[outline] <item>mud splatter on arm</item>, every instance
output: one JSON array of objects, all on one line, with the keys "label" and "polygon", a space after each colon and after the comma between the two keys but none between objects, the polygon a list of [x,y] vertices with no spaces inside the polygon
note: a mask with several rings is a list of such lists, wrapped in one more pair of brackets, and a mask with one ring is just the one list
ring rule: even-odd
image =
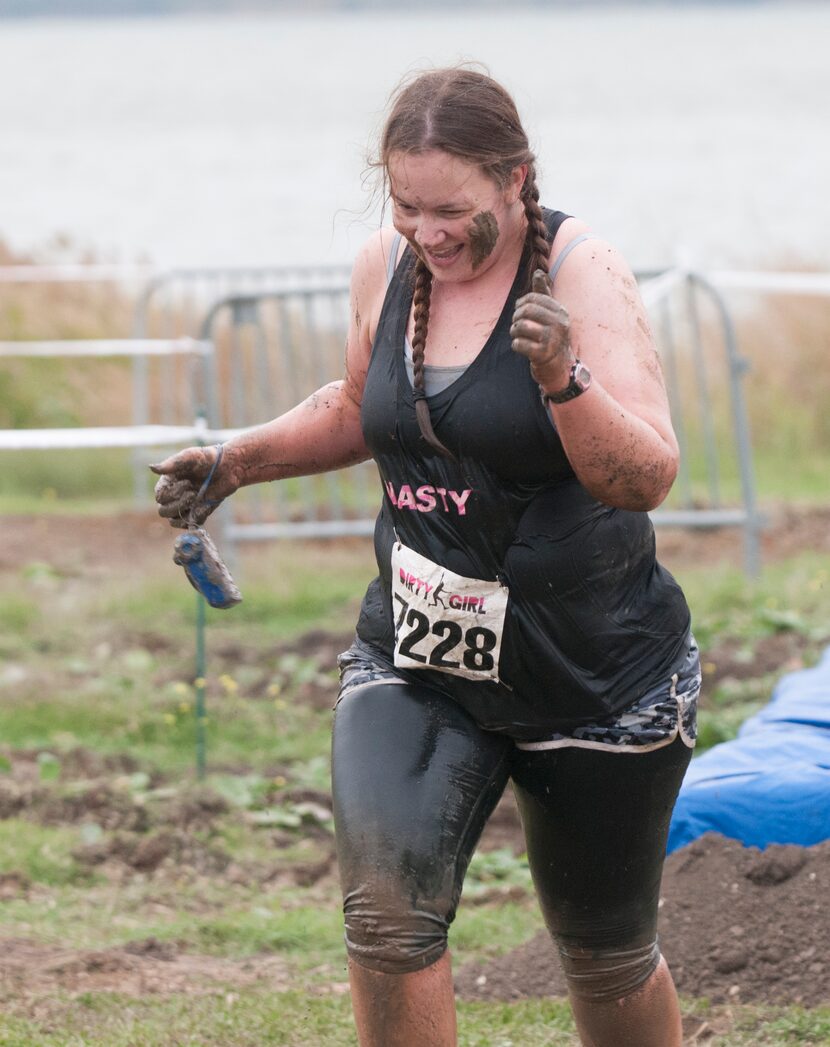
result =
[{"label": "mud splatter on arm", "polygon": [[637,285],[626,263],[613,248],[596,241],[587,241],[585,249],[575,248],[558,274],[554,294],[570,314],[573,352],[590,368],[594,380],[585,394],[550,409],[564,448],[580,481],[597,499],[620,508],[650,511],[662,502],[674,481],[678,463],[678,450],[670,416],[662,370]]}]

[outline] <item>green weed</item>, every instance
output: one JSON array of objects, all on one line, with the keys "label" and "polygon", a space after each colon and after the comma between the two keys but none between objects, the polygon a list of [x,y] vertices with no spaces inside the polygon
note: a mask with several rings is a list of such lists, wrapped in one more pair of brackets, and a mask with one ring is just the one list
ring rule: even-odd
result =
[{"label": "green weed", "polygon": [[468,961],[489,959],[505,953],[527,941],[543,928],[542,918],[535,896],[530,891],[522,901],[494,899],[487,904],[468,904],[476,895],[469,890],[469,883],[465,883],[464,892],[458,914],[450,932],[450,943],[456,967],[460,968]]},{"label": "green weed", "polygon": [[808,551],[789,559],[765,564],[761,578],[756,581],[749,580],[738,566],[722,565],[715,568],[682,568],[674,571],[685,592],[692,611],[695,635],[702,650],[726,639],[751,644],[776,633],[787,632],[798,634],[811,644],[818,645],[830,639],[830,567],[826,556]]},{"label": "green weed", "polygon": [[342,960],[343,952],[341,917],[335,909],[322,910],[306,906],[284,910],[278,897],[250,908],[227,910],[212,918],[170,924],[164,929],[167,936],[190,943],[196,950],[215,955],[242,956],[264,953],[280,953],[289,957],[306,958],[313,951],[315,964]]},{"label": "green weed", "polygon": [[468,895],[474,896],[486,893],[494,887],[503,888],[517,887],[529,891],[533,889],[526,855],[515,857],[510,848],[505,847],[482,853],[476,853],[470,863],[465,881],[466,885],[465,890]]},{"label": "green weed", "polygon": [[28,633],[41,618],[41,611],[36,601],[24,595],[12,593],[6,593],[0,601],[0,632],[19,634]]},{"label": "green weed", "polygon": [[[132,496],[133,484],[130,461],[131,452],[117,449],[72,450],[68,449],[55,449],[48,451],[0,451],[0,509],[4,512],[24,512],[26,505],[34,506],[36,511],[72,511],[68,504],[76,501],[96,503],[99,512],[103,503],[126,501]],[[65,422],[62,427],[75,427]]]},{"label": "green weed", "polygon": [[28,881],[54,886],[89,882],[89,872],[77,864],[72,857],[72,851],[80,842],[80,834],[75,829],[44,827],[16,818],[0,819],[0,872],[21,874]]}]

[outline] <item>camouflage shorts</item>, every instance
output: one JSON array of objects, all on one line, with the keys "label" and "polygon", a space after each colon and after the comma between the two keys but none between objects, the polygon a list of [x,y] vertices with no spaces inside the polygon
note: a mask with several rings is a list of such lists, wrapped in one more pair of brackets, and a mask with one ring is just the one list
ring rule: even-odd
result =
[{"label": "camouflage shorts", "polygon": [[[623,752],[647,752],[671,743],[679,735],[687,746],[694,747],[696,739],[696,721],[697,701],[701,686],[701,673],[698,647],[692,637],[685,660],[679,671],[670,678],[651,689],[635,703],[609,717],[592,724],[584,724],[565,732],[555,732],[541,740],[516,742],[518,748],[529,751],[574,747]],[[394,670],[374,658],[369,650],[358,641],[338,658],[341,682],[338,700],[354,688],[386,683],[401,679]]]},{"label": "camouflage shorts", "polygon": [[569,746],[585,748],[635,752],[646,752],[669,744],[679,735],[687,746],[694,747],[697,733],[696,720],[697,702],[701,686],[701,671],[698,647],[692,637],[686,658],[680,670],[668,680],[654,687],[635,703],[608,718],[561,733],[553,733],[549,738],[531,742],[517,742],[518,747],[524,750],[544,750]]}]

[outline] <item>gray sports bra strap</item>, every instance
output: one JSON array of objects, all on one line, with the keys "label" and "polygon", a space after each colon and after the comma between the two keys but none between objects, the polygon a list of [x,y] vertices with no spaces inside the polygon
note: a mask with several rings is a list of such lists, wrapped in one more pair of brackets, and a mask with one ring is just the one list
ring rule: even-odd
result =
[{"label": "gray sports bra strap", "polygon": [[553,265],[549,271],[549,276],[552,284],[559,270],[569,254],[573,249],[585,240],[593,238],[596,234],[588,233],[584,233],[575,237],[567,243],[557,257]]},{"label": "gray sports bra strap", "polygon": [[390,254],[387,266],[387,286],[391,283],[396,267],[399,248],[402,236],[398,231],[393,240],[391,247]]}]

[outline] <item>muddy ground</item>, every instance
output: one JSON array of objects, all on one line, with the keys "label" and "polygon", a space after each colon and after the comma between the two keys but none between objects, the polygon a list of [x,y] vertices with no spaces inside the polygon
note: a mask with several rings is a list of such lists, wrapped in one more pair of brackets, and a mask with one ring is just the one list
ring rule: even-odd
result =
[{"label": "muddy ground", "polygon": [[[830,842],[811,848],[773,847],[762,853],[717,836],[707,836],[669,857],[661,900],[661,940],[681,993],[718,1002],[830,1003]],[[37,776],[37,753],[13,753],[11,772],[0,778],[0,818],[14,816],[49,825],[81,823],[92,819],[107,832],[103,840],[85,844],[74,857],[112,882],[125,885],[138,876],[163,886],[181,876],[182,869],[215,882],[274,884],[280,876],[329,898],[337,878],[331,836],[323,824],[331,805],[330,796],[308,790],[292,799],[310,811],[306,829],[316,846],[313,859],[293,866],[245,865],[204,841],[212,823],[230,815],[224,800],[208,791],[175,797],[152,808],[136,803],[112,780],[133,770],[127,757],[116,763],[82,749],[61,761],[77,785],[71,798],[56,799]],[[0,929],[0,994],[39,995],[53,986],[69,990],[108,989],[137,994],[177,991],[208,991],[215,983],[245,985],[262,980],[275,988],[289,983],[280,957],[264,956],[237,962],[190,954],[173,943],[144,939],[120,948],[85,952],[3,937]],[[34,560],[52,563],[69,585],[86,586],[124,565],[138,571],[170,553],[170,531],[150,514],[134,513],[118,519],[2,518],[0,580],[9,580],[20,565]],[[459,994],[470,999],[513,999],[525,996],[564,994],[565,986],[552,947],[543,933],[490,964],[462,969],[456,974]],[[830,511],[805,514],[790,511],[777,513],[764,537],[764,557],[775,559],[808,548],[830,552]],[[734,534],[664,532],[658,539],[667,564],[733,561],[740,556],[740,541]],[[507,795],[486,828],[483,848],[507,847],[521,854],[523,841],[515,804]],[[771,670],[798,664],[800,636],[782,632],[760,642],[752,674],[759,674],[759,657]],[[297,649],[327,669],[347,638],[315,633],[298,642]],[[12,872],[0,877],[0,920],[4,900],[36,897],[43,888]],[[741,674],[741,662],[728,650],[706,652],[721,674]],[[689,1035],[705,1040],[707,1032],[689,1016]],[[309,693],[309,701],[330,704],[330,694]],[[275,849],[286,843],[283,833],[273,831]],[[337,982],[328,991],[346,991]],[[486,893],[467,903],[480,904]]]},{"label": "muddy ground", "polygon": [[[667,861],[661,897],[660,932],[662,945],[682,994],[718,1002],[800,1003],[808,1006],[830,1002],[830,904],[830,841],[812,848],[773,846],[762,852],[711,833],[672,855]],[[287,865],[277,858],[296,836],[277,829],[270,834],[276,860],[241,861],[210,840],[221,819],[235,816],[226,801],[206,788],[180,793],[151,805],[120,787],[117,778],[133,770],[129,760],[106,759],[80,748],[62,759],[62,774],[75,783],[72,795],[58,795],[38,778],[37,752],[15,752],[10,773],[0,779],[0,818],[13,816],[47,826],[94,823],[105,830],[100,839],[79,845],[72,857],[108,884],[124,891],[135,881],[154,884],[160,898],[183,881],[255,885],[268,892],[284,884],[319,893],[321,903],[330,905],[337,872],[332,837],[325,825],[332,803],[327,793],[307,789],[280,796],[309,812],[304,832],[315,841],[313,858]],[[278,987],[291,984],[282,961],[272,955],[234,961],[194,955],[173,942],[139,938],[122,948],[82,951],[3,937],[0,931],[0,994],[40,994],[51,986],[74,992],[103,988],[136,995],[161,992],[206,992],[219,983],[244,986],[261,980]],[[565,994],[566,986],[548,936],[542,931],[528,943],[485,965],[468,965],[457,973],[458,994],[467,999],[504,999]],[[525,846],[513,797],[506,795],[484,833],[483,849],[509,848],[519,855]],[[0,903],[19,898],[36,900],[48,890],[16,873],[0,874]],[[482,905],[523,889],[498,887],[475,893],[465,904]]]},{"label": "muddy ground", "polygon": [[[668,857],[664,872],[659,929],[662,950],[669,963],[680,993],[689,997],[706,997],[714,1003],[730,1002],[801,1003],[807,1006],[830,1002],[830,962],[827,945],[830,940],[830,842],[809,848],[771,846],[763,852],[709,833]],[[566,987],[555,952],[544,931],[519,948],[487,965],[469,966],[458,975],[458,992],[470,999],[516,999],[530,996],[565,995]]]}]

